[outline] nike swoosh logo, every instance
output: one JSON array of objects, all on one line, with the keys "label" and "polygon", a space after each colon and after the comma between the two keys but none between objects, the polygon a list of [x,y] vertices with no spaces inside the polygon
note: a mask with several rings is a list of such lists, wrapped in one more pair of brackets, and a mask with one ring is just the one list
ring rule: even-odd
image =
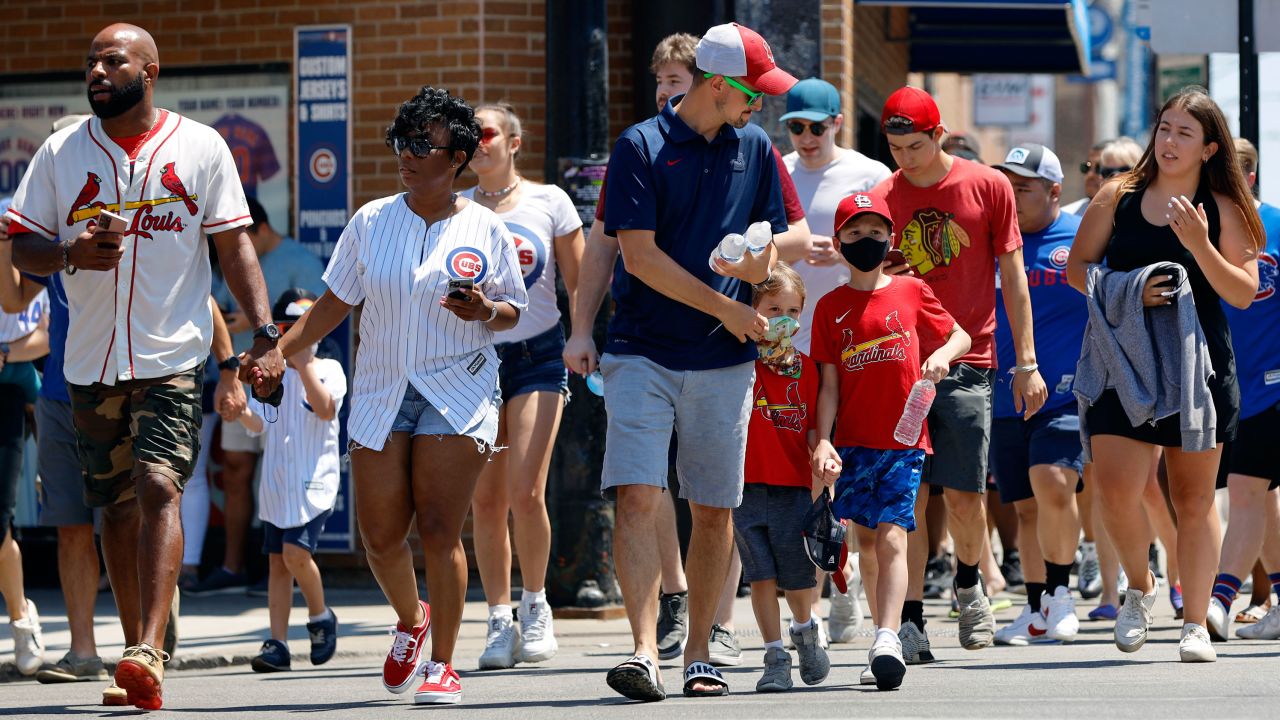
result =
[{"label": "nike swoosh logo", "polygon": [[679,159],[672,160],[668,160],[666,164],[667,164],[668,168],[677,164],[683,160],[683,158],[677,158]]},{"label": "nike swoosh logo", "polygon": [[852,310],[846,310],[846,312],[835,319],[836,324],[841,323],[849,313]]},{"label": "nike swoosh logo", "polygon": [[1047,634],[1047,629],[1038,629],[1031,623],[1028,627],[1029,636],[1030,635],[1034,637],[1039,637]]}]

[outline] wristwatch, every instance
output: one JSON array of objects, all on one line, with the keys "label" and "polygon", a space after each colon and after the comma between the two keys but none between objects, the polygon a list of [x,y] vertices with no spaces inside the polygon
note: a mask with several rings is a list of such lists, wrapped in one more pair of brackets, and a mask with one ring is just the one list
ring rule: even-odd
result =
[{"label": "wristwatch", "polygon": [[253,334],[254,339],[262,338],[267,340],[274,345],[278,342],[281,336],[278,326],[273,323],[269,323],[256,329]]},{"label": "wristwatch", "polygon": [[217,369],[220,371],[237,371],[241,365],[238,356],[233,355],[217,364]]}]

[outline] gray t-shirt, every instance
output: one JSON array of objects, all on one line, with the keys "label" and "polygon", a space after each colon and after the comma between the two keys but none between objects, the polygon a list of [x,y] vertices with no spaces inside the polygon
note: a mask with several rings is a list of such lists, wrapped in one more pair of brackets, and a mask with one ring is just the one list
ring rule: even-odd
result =
[{"label": "gray t-shirt", "polygon": [[[287,290],[296,287],[306,289],[319,296],[327,289],[321,278],[325,268],[317,256],[295,240],[285,237],[274,249],[258,258],[266,284],[268,295],[268,306],[274,306],[276,299]],[[214,278],[213,296],[221,308],[239,311],[239,307],[220,274]],[[247,350],[252,344],[252,329],[232,335],[234,351],[239,352]]]},{"label": "gray t-shirt", "polygon": [[[891,172],[885,165],[854,150],[839,148],[836,159],[815,171],[805,168],[794,151],[782,159],[793,179],[811,234],[833,237],[835,212],[840,201],[850,195],[868,190],[890,176]],[[806,284],[805,306],[799,320],[801,327],[793,339],[794,345],[804,353],[809,354],[813,311],[820,297],[849,280],[849,270],[842,261],[830,266],[813,266],[805,260],[799,260],[793,266]]]}]

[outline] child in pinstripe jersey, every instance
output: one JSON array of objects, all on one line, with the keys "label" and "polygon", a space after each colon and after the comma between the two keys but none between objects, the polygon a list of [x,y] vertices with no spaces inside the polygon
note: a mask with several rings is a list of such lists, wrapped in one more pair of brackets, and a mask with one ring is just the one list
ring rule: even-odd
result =
[{"label": "child in pinstripe jersey", "polygon": [[[274,422],[265,422],[263,404],[252,399],[238,421],[253,435],[266,435],[259,492],[259,515],[264,527],[264,550],[271,558],[268,598],[271,638],[265,641],[252,666],[258,673],[290,670],[291,657],[286,643],[293,582],[296,578],[308,607],[312,665],[326,663],[335,653],[337,619],[325,602],[321,576],[312,556],[334,503],[339,482],[338,413],[347,387],[342,366],[335,360],[314,358],[314,347],[291,356],[282,383],[284,390],[278,413],[273,410],[265,413]],[[282,294],[273,310],[274,321],[283,328],[293,324],[315,301],[316,295],[297,287]]]}]

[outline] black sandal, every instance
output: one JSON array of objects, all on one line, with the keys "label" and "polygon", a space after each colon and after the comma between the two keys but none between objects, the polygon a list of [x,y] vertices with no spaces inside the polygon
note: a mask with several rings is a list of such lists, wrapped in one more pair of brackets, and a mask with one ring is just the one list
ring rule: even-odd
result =
[{"label": "black sandal", "polygon": [[615,691],[629,699],[644,702],[660,701],[666,699],[666,692],[658,677],[657,668],[651,659],[644,655],[636,654],[610,670],[607,676],[607,684]]},{"label": "black sandal", "polygon": [[[687,697],[704,697],[723,696],[728,694],[728,685],[721,673],[713,666],[705,662],[695,661],[685,669],[684,678],[683,694]],[[708,682],[718,686],[711,689],[694,689],[695,681]]]}]

